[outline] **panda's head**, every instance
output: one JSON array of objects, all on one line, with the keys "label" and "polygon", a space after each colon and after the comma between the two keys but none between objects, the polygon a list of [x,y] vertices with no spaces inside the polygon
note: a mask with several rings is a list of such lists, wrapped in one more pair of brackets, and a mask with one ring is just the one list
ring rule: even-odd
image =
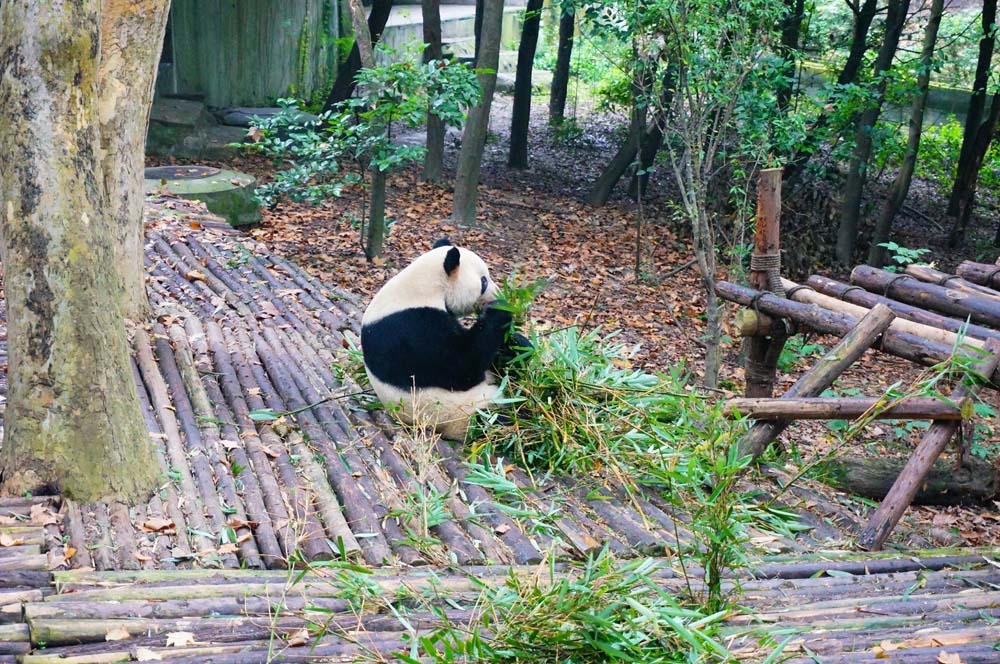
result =
[{"label": "panda's head", "polygon": [[491,279],[488,268],[483,260],[476,254],[469,250],[453,246],[449,240],[441,239],[436,242],[433,249],[418,260],[428,259],[428,267],[433,271],[438,270],[438,277],[443,279],[442,286],[445,308],[453,315],[465,315],[484,305],[497,299],[499,290],[495,282]]},{"label": "panda's head", "polygon": [[366,311],[362,321],[366,324],[374,322],[385,316],[402,310],[419,307],[443,308],[454,316],[463,316],[498,298],[499,288],[492,280],[485,262],[472,251],[454,246],[445,238],[435,243],[432,249],[420,256],[383,286],[373,299]]}]

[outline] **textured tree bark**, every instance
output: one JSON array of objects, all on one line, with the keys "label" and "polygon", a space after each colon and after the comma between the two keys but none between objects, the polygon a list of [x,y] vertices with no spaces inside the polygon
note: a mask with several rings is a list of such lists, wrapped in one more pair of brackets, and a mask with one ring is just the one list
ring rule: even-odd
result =
[{"label": "textured tree bark", "polygon": [[961,238],[961,216],[963,199],[968,197],[969,172],[971,168],[970,157],[976,145],[985,110],[987,91],[996,39],[994,32],[997,10],[997,0],[983,0],[983,9],[981,17],[982,34],[978,46],[977,64],[972,85],[972,94],[966,116],[955,181],[949,198],[948,215],[954,219],[952,231],[949,239],[952,246],[957,245]]},{"label": "textured tree bark", "polygon": [[[434,182],[440,181],[443,176],[443,165],[445,130],[444,122],[436,115],[428,112],[427,121],[426,152],[423,167],[422,177],[425,181]],[[443,56],[440,5],[440,0],[422,0],[423,39],[426,46],[423,56],[424,63],[434,60],[440,60]]]},{"label": "textured tree bark", "polygon": [[356,86],[355,79],[364,62],[374,61],[373,55],[371,60],[362,58],[362,54],[359,50],[359,43],[358,34],[363,34],[367,40],[361,39],[361,43],[367,43],[369,52],[373,52],[373,47],[379,40],[387,22],[393,5],[393,0],[374,0],[372,7],[366,23],[363,19],[365,11],[358,0],[362,18],[361,25],[366,26],[358,33],[359,27],[356,16],[357,10],[352,8],[350,12],[356,36],[354,45],[347,59],[341,66],[329,95],[324,105],[324,110],[331,110],[339,103],[344,101],[351,97]]},{"label": "textured tree bark", "polygon": [[[853,420],[889,402],[879,398],[851,397],[784,397],[778,398],[732,398],[725,401],[723,407],[725,414],[731,418],[736,414],[758,420]],[[924,420],[959,420],[973,416],[973,401],[965,398],[956,404],[933,397],[909,397],[894,403],[889,407],[875,413],[875,419]]]},{"label": "textured tree bark", "polygon": [[508,165],[513,168],[528,168],[528,135],[531,107],[533,62],[537,45],[542,7],[542,0],[528,0],[524,16],[521,39],[519,46],[512,114],[509,158]]},{"label": "textured tree bark", "polygon": [[575,14],[563,7],[560,9],[559,34],[557,56],[550,92],[549,111],[549,123],[554,124],[560,124],[564,118],[575,29]]},{"label": "textured tree bark", "polygon": [[[937,460],[917,488],[912,501],[914,505],[941,505],[982,504],[996,497],[998,484],[997,472],[989,462],[969,457],[958,469],[954,460]],[[903,459],[883,458],[858,458],[846,457],[823,463],[820,468],[823,477],[828,478],[828,483],[846,492],[876,500],[884,500],[906,464]]]},{"label": "textured tree bark", "polygon": [[489,123],[490,112],[495,88],[500,46],[504,0],[484,0],[483,23],[480,51],[477,60],[478,77],[482,93],[480,102],[469,111],[458,161],[453,206],[453,221],[470,227],[475,224],[481,164]]},{"label": "textured tree bark", "polygon": [[875,62],[874,77],[878,82],[875,97],[864,110],[857,122],[855,132],[855,144],[845,183],[836,250],[837,261],[844,267],[850,266],[856,244],[863,190],[866,179],[866,172],[873,144],[872,131],[880,115],[888,80],[884,76],[891,66],[905,21],[910,0],[889,0],[885,33]]},{"label": "textured tree bark", "polygon": [[[782,22],[782,27],[780,47],[780,53],[785,61],[787,70],[794,75],[795,71],[795,53],[799,48],[801,26],[805,13],[805,0],[783,0],[788,12]],[[776,94],[778,107],[785,110],[793,92],[793,84],[789,75],[789,80],[780,83]]]},{"label": "textured tree bark", "polygon": [[886,248],[878,245],[888,242],[890,236],[893,220],[906,199],[915,167],[922,130],[924,114],[928,93],[934,50],[943,10],[944,0],[932,0],[928,21],[925,30],[918,70],[917,83],[918,91],[912,103],[909,122],[908,139],[902,164],[893,184],[874,232],[867,263],[875,267],[883,267],[886,257]]},{"label": "textured tree bark", "polygon": [[102,4],[99,82],[100,106],[100,158],[116,234],[116,264],[121,269],[125,289],[124,314],[134,320],[144,319],[149,311],[145,287],[144,252],[143,192],[144,148],[149,115],[170,0],[135,0],[128,2],[120,1]]},{"label": "textured tree bark", "polygon": [[[115,104],[108,107],[100,94],[102,80],[112,87],[126,80],[110,73],[112,62],[101,63],[104,26],[122,26],[117,21],[135,17],[131,3],[103,3],[96,0],[68,3],[20,0],[0,4],[0,154],[19,156],[0,161],[0,246],[5,273],[9,333],[9,396],[0,466],[4,492],[12,494],[57,489],[74,500],[91,501],[104,497],[132,500],[145,499],[155,486],[157,462],[141,414],[129,363],[124,314],[124,285],[121,271],[111,267],[118,258],[113,244],[122,236],[109,195],[101,137],[102,125],[116,127],[109,117],[123,108]],[[144,94],[145,80],[136,95]]]}]

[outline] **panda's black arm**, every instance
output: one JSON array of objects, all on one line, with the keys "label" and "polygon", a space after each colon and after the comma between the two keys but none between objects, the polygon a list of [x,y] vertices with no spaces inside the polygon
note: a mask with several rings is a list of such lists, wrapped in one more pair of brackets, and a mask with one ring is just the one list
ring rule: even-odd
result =
[{"label": "panda's black arm", "polygon": [[471,328],[466,331],[462,350],[465,356],[464,364],[478,375],[483,375],[493,367],[496,357],[503,347],[507,331],[512,320],[512,313],[488,304],[477,321]]}]

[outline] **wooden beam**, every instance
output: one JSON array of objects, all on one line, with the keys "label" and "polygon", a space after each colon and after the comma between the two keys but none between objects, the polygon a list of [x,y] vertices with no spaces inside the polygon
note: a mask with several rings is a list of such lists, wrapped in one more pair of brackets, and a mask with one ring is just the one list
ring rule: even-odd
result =
[{"label": "wooden beam", "polygon": [[[859,536],[857,545],[864,550],[880,550],[916,494],[934,463],[958,429],[960,422],[952,421],[935,421],[925,434],[885,498]],[[989,340],[986,347],[987,357],[976,365],[975,370],[979,375],[992,376],[1000,362],[1000,342]],[[953,389],[952,400],[963,400],[975,392],[975,388],[963,384]]]},{"label": "wooden beam", "polygon": [[893,405],[876,413],[876,419],[945,420],[958,420],[970,418],[973,413],[973,401],[968,398],[953,402],[934,397],[909,397],[893,402],[884,398],[788,397],[776,398],[735,398],[727,400],[722,407],[728,417],[746,416],[759,420],[811,420],[856,419],[875,409],[881,404]]}]

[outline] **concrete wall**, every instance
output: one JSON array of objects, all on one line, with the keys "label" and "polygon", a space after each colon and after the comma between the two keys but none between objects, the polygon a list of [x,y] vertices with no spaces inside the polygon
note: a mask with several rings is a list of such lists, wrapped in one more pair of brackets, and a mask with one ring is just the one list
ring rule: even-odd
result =
[{"label": "concrete wall", "polygon": [[291,3],[272,0],[173,0],[170,18],[170,52],[173,62],[162,67],[157,89],[161,94],[202,98],[209,107],[258,106],[290,93],[307,98],[330,76],[336,74],[337,50],[334,40],[338,33],[339,8],[337,0],[295,0]]}]

